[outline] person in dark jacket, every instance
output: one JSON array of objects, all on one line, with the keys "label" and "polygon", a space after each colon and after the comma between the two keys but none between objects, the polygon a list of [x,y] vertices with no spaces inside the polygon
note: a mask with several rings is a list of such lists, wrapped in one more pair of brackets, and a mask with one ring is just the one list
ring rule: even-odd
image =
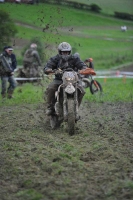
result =
[{"label": "person in dark jacket", "polygon": [[[6,96],[6,92],[7,94],[7,98],[11,99],[12,97],[13,92],[17,85],[16,86],[16,82],[13,75],[14,75],[14,70],[16,69],[17,65],[16,57],[15,54],[11,53],[13,52],[13,48],[10,46],[6,46],[5,48],[4,46],[3,52],[0,56],[0,68],[1,84],[1,92],[2,98],[5,98]],[[9,82],[9,86],[7,89],[7,82]]]},{"label": "person in dark jacket", "polygon": [[16,55],[12,53],[11,56],[12,63],[12,67],[13,71],[17,68],[17,64]]},{"label": "person in dark jacket", "polygon": [[[76,71],[87,68],[87,67],[83,61],[81,61],[79,57],[74,57],[76,56],[72,55],[72,49],[70,44],[66,42],[63,42],[59,44],[58,49],[58,54],[55,56],[50,58],[48,62],[47,62],[45,67],[44,68],[44,73],[48,75],[52,70],[60,68],[61,69],[65,69],[69,64],[69,69],[70,67]],[[58,88],[58,87],[62,82],[62,80],[61,75],[60,75],[57,70],[56,74],[55,72],[55,77],[53,81],[48,86],[46,90],[47,100],[47,109],[46,113],[47,115],[51,115],[52,114],[54,110],[55,98],[55,92]],[[84,89],[82,88],[83,91],[80,96],[79,101],[79,106],[80,104],[82,99],[85,93]]]}]

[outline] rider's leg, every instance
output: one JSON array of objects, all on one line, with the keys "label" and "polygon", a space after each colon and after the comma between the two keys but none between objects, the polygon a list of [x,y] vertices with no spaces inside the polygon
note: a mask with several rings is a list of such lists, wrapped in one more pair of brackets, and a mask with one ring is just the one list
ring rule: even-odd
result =
[{"label": "rider's leg", "polygon": [[63,82],[59,80],[55,80],[51,83],[50,83],[46,90],[45,95],[46,93],[47,99],[46,98],[47,107],[46,114],[49,115],[51,115],[53,113],[54,109],[54,105],[56,101],[55,96],[55,92],[57,91],[58,87],[58,86]]}]

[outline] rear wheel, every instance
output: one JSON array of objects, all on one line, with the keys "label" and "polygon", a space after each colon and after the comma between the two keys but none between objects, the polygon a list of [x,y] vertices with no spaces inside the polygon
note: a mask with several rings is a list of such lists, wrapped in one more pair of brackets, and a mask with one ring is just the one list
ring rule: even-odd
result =
[{"label": "rear wheel", "polygon": [[68,99],[68,105],[67,103],[68,107],[68,129],[69,135],[73,135],[75,132],[75,109],[74,100],[72,99]]},{"label": "rear wheel", "polygon": [[102,92],[102,88],[101,84],[97,81],[96,80],[92,80],[90,84],[90,92],[93,94],[97,93],[101,93]]}]

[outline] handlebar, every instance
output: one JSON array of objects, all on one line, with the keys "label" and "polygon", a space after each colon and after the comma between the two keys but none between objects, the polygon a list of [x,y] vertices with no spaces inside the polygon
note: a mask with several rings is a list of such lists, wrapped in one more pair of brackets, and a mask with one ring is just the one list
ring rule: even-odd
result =
[{"label": "handlebar", "polygon": [[62,69],[58,68],[58,69],[51,70],[53,69],[51,69],[46,71],[47,74],[56,74],[56,72],[59,72],[59,74],[63,73],[65,71],[75,71],[71,68]]},{"label": "handlebar", "polygon": [[[62,70],[63,69],[57,68],[59,69],[55,69],[53,70],[51,69],[46,71],[47,74],[63,74],[64,71],[75,71],[71,68],[67,68]],[[85,68],[87,69],[79,70],[77,73],[84,75],[96,75],[96,71],[95,73],[94,69],[90,68]]]}]

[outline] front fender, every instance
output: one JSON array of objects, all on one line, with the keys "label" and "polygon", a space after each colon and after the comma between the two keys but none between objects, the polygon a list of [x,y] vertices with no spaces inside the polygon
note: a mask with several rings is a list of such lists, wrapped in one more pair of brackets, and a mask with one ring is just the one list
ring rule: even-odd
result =
[{"label": "front fender", "polygon": [[65,91],[66,93],[71,94],[75,92],[75,87],[71,84],[70,84],[66,86]]}]

